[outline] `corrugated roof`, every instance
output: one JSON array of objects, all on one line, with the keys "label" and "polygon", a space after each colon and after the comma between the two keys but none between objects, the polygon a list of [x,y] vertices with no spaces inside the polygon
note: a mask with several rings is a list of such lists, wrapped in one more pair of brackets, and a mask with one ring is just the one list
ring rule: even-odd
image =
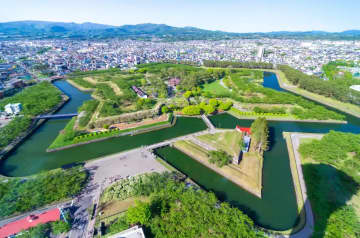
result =
[{"label": "corrugated roof", "polygon": [[0,228],[0,238],[5,238],[11,235],[19,233],[20,231],[29,229],[29,228],[37,226],[38,224],[42,224],[54,221],[60,220],[60,210],[57,208],[50,210],[40,214],[34,215],[30,215],[27,217],[7,224],[1,227]]}]

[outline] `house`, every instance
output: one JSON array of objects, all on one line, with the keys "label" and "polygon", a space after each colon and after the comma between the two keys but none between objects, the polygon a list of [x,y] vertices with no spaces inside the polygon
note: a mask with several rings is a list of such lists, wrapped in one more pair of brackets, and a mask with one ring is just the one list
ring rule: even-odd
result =
[{"label": "house", "polygon": [[135,86],[133,86],[131,87],[134,92],[140,97],[145,99],[148,98],[148,95],[139,88]]},{"label": "house", "polygon": [[19,114],[22,109],[22,107],[21,103],[17,103],[13,104],[9,104],[5,105],[4,109],[7,114],[14,115]]},{"label": "house", "polygon": [[15,221],[9,223],[1,227],[0,228],[0,237],[3,238],[10,237],[21,232],[21,231],[26,230],[32,227],[34,227],[40,224],[43,224],[60,220],[60,210],[57,208],[50,210],[37,215],[30,215],[22,219]]}]

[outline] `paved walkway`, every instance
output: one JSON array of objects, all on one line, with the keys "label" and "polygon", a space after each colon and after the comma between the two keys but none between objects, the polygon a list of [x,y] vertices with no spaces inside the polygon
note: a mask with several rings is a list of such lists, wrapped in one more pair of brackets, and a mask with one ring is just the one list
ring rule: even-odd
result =
[{"label": "paved walkway", "polygon": [[201,117],[207,126],[210,130],[211,131],[215,130],[216,129],[214,125],[212,123],[208,118],[206,115],[202,114]]},{"label": "paved walkway", "polygon": [[217,150],[217,149],[210,145],[201,141],[195,137],[194,136],[191,140],[191,142],[192,142],[198,145],[203,148],[204,148],[209,151]]},{"label": "paved walkway", "polygon": [[224,83],[223,81],[223,77],[221,80],[220,78],[220,85],[229,90],[230,91],[232,91],[232,89],[227,87]]}]

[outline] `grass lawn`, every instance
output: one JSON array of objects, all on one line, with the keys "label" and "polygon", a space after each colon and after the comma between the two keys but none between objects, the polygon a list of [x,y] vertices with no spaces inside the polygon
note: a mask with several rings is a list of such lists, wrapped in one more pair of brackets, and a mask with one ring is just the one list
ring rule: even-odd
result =
[{"label": "grass lawn", "polygon": [[[123,133],[131,132],[138,133],[143,133],[148,132],[152,130],[155,130],[173,126],[172,121],[173,116],[169,116],[168,120],[156,122],[151,124],[147,124],[131,128],[120,130],[108,130],[106,131],[89,133],[84,135],[73,137],[75,134],[74,128],[75,122],[77,117],[73,117],[72,119],[59,134],[48,148],[49,149],[54,149],[66,146],[87,142],[93,141],[98,139],[107,138],[118,136]],[[174,125],[177,121],[173,121]]]},{"label": "grass lawn", "polygon": [[116,215],[117,214],[127,211],[129,207],[133,206],[134,205],[136,200],[144,201],[148,202],[150,198],[146,197],[132,197],[122,200],[114,200],[104,203],[100,204],[99,211],[100,212],[102,213],[101,217],[105,217],[104,218]]},{"label": "grass lawn", "polygon": [[59,132],[58,136],[55,139],[52,143],[52,144],[47,148],[52,149],[68,145],[72,144],[72,142],[71,140],[67,140],[68,135],[72,134],[75,123],[77,117],[73,117],[67,124],[63,130]]},{"label": "grass lawn", "polygon": [[207,167],[211,169],[225,177],[246,190],[259,197],[261,197],[262,179],[262,170],[263,158],[254,153],[246,153],[243,158],[239,165],[230,164],[220,168],[215,165],[210,163],[208,154],[207,150],[189,141],[178,141],[173,145],[181,151],[190,156]]},{"label": "grass lawn", "polygon": [[209,84],[205,84],[203,85],[203,89],[206,93],[206,91],[213,93],[221,94],[230,92],[229,89],[226,88],[220,84],[220,80],[217,80]]},{"label": "grass lawn", "polygon": [[242,133],[239,132],[235,130],[233,131],[219,133],[202,135],[197,137],[200,140],[214,147],[219,150],[222,150],[233,156],[239,155],[240,151],[240,143],[242,140]]},{"label": "grass lawn", "polygon": [[[119,96],[123,95],[123,93],[119,87],[118,86],[118,85],[111,81],[104,81],[106,82],[102,82],[100,83],[104,83],[111,87],[114,92],[117,96]],[[97,78],[89,77],[85,77],[82,79],[94,85],[98,84],[99,82]]]}]

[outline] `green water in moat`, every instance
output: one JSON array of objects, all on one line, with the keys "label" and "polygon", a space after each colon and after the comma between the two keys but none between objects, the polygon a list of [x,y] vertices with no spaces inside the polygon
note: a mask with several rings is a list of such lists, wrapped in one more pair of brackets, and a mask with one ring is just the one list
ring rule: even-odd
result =
[{"label": "green water in moat", "polygon": [[[47,170],[58,168],[70,164],[78,163],[104,156],[146,145],[157,143],[169,139],[203,130],[207,128],[201,119],[197,118],[178,118],[175,126],[168,128],[133,136],[123,136],[89,144],[71,148],[65,150],[48,153],[45,151],[59,133],[65,126],[69,119],[63,120],[50,120],[45,123],[41,127],[13,152],[5,159],[1,162],[0,169],[0,173],[7,176],[25,176]],[[90,95],[82,92],[73,87],[65,81],[59,81],[54,84],[68,94],[72,99],[58,112],[59,114],[72,112],[76,112],[78,108],[84,100],[90,99]]]},{"label": "green water in moat", "polygon": [[[269,228],[282,230],[290,228],[296,224],[297,220],[295,196],[291,176],[286,144],[282,137],[282,131],[295,132],[304,132],[325,133],[331,130],[360,133],[360,120],[347,114],[348,124],[334,124],[287,122],[270,122],[271,142],[271,149],[264,154],[263,185],[263,198],[259,199],[240,188],[221,176],[203,166],[175,149],[167,147],[158,150],[167,160],[205,188],[216,192],[221,199],[241,208],[254,219],[257,224]],[[134,136],[126,136],[107,140],[47,154],[45,151],[55,138],[60,130],[64,128],[68,120],[49,120],[12,153],[0,163],[0,173],[9,176],[24,176],[74,163],[79,163],[84,161],[138,147],[155,143],[205,129],[206,127],[202,120],[197,118],[178,118],[177,123],[174,127]],[[90,95],[82,92],[73,87],[65,81],[59,81],[54,84],[73,98],[57,113],[65,113],[76,112],[78,107],[86,100],[90,99]],[[209,117],[216,127],[227,128],[233,128],[237,125],[250,126],[252,120],[239,120],[227,114]],[[275,74],[265,72],[264,79],[264,86],[282,91],[278,84]]]}]

